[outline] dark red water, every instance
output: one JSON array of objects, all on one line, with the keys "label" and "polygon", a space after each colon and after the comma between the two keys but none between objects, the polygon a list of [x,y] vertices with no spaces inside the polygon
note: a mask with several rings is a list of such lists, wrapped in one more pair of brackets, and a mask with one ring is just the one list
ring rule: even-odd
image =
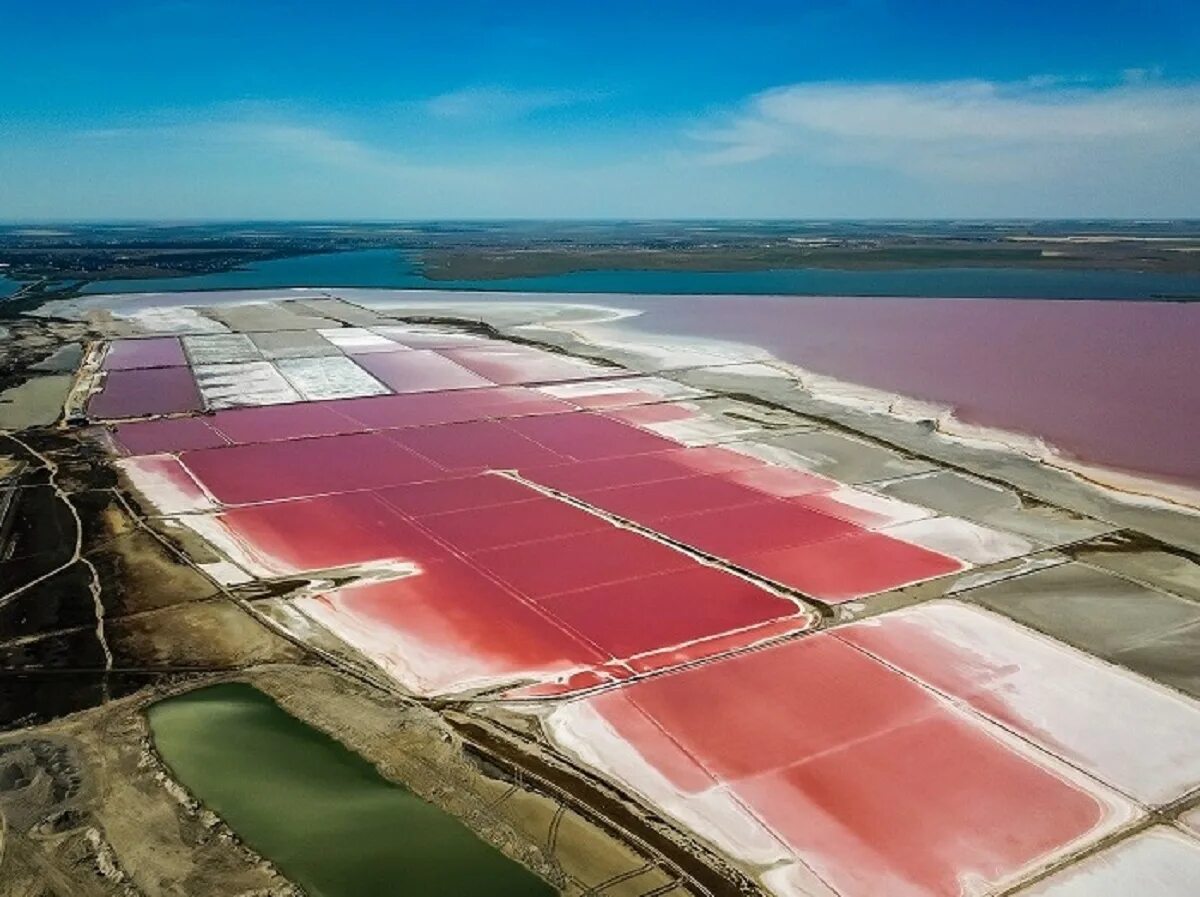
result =
[{"label": "dark red water", "polygon": [[796,298],[655,297],[653,301],[622,297],[622,302],[646,310],[636,326],[653,331],[720,338],[760,345],[786,361],[845,380],[954,406],[962,420],[1042,437],[1065,454],[1094,464],[1200,487],[1200,304],[1100,301]]}]

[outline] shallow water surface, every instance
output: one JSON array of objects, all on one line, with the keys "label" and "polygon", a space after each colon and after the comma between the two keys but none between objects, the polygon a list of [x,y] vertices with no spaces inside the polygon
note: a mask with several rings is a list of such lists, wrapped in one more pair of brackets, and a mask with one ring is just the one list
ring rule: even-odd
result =
[{"label": "shallow water surface", "polygon": [[258,852],[269,859],[312,897],[462,897],[531,897],[556,893],[551,887],[483,841],[450,815],[381,777],[374,767],[333,739],[286,713],[273,700],[249,685],[232,683],[212,686],[161,701],[150,708],[149,719],[155,745],[175,776]]},{"label": "shallow water surface", "polygon": [[419,271],[410,254],[390,248],[282,258],[252,263],[236,270],[173,278],[95,281],[84,288],[85,293],[111,293],[295,287],[378,287],[445,290],[524,291],[543,293],[595,293],[761,295],[824,295],[1140,299],[1200,296],[1200,275],[1134,271],[997,268],[951,268],[870,270],[798,269],[727,272],[628,270],[575,271],[563,274],[488,280],[429,280]]},{"label": "shallow water surface", "polygon": [[1200,488],[1200,394],[1193,375],[1200,365],[1200,305],[1194,303],[1000,300],[761,298],[745,302],[733,298],[623,297],[619,303],[645,311],[633,324],[657,332],[729,339],[764,347],[783,360],[848,381],[948,405],[967,422],[1038,436],[1067,455],[1101,466]]}]

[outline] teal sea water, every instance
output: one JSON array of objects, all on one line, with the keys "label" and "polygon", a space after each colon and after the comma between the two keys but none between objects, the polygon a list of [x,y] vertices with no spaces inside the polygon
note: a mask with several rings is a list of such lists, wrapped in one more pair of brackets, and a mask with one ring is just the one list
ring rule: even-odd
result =
[{"label": "teal sea water", "polygon": [[888,271],[853,271],[810,269],[733,272],[593,271],[538,277],[492,280],[430,281],[422,276],[404,252],[383,249],[278,259],[254,264],[235,271],[179,278],[98,281],[88,285],[87,293],[148,292],[312,286],[585,293],[768,295],[831,295],[1123,299],[1200,298],[1200,276],[1123,271],[999,269],[911,269]]}]

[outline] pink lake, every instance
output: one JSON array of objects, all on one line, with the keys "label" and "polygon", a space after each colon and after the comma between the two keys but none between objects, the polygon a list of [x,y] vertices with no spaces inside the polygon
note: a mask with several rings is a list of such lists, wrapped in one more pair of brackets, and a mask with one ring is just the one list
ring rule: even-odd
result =
[{"label": "pink lake", "polygon": [[1042,437],[1066,455],[1098,465],[1191,486],[1200,486],[1200,391],[1194,378],[1200,366],[1200,304],[1158,302],[889,298],[621,297],[621,303],[645,310],[635,326],[655,332],[719,338],[757,345],[800,367],[848,381],[950,405],[964,421]]}]

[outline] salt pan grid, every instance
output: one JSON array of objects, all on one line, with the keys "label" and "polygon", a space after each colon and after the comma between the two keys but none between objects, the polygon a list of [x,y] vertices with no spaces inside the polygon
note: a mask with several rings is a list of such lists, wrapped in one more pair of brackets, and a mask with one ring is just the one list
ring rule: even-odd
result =
[{"label": "salt pan grid", "polygon": [[[297,403],[305,401],[494,387],[495,382],[430,349],[415,349],[364,328],[345,327],[315,332],[260,333],[252,335],[227,333],[121,340],[111,344],[101,365],[106,374],[87,411],[99,420],[198,411],[195,399],[169,398],[194,376],[208,409]],[[529,374],[509,373],[500,378],[507,383],[523,383],[543,370],[577,371],[574,361],[530,347],[517,347],[519,364]],[[410,335],[417,346],[429,343],[446,346],[446,353],[463,346],[464,335],[418,332]],[[580,407],[538,392],[527,396],[533,408],[536,400],[564,411]],[[305,337],[321,340],[320,346],[308,346]],[[174,374],[152,373],[168,368],[179,368]],[[194,371],[186,371],[189,359]]]},{"label": "salt pan grid", "polygon": [[1170,803],[1200,784],[1200,707],[1182,696],[1041,636],[990,612],[953,602],[934,602],[837,629],[836,636],[1042,746],[1150,807]]},{"label": "salt pan grid", "polygon": [[1127,822],[1136,811],[1124,798],[1036,747],[1007,735],[1000,727],[958,709],[928,689],[825,633],[648,679],[552,709],[546,727],[558,746],[692,829],[730,855],[797,881],[817,879],[841,897],[959,895],[966,885],[977,894],[1018,878],[1064,851],[1103,837]]},{"label": "salt pan grid", "polygon": [[317,357],[306,358],[281,359],[274,363],[278,370],[306,401],[314,401],[387,394],[390,390],[347,357]]},{"label": "salt pan grid", "polygon": [[236,333],[184,336],[183,343],[192,366],[244,363],[262,360],[262,354],[248,335]]},{"label": "salt pan grid", "polygon": [[[183,463],[223,504],[236,505],[398,485],[498,469],[527,472],[528,479],[710,555],[832,604],[958,570],[963,562],[899,539],[868,533],[860,524],[771,495],[743,473],[765,466],[754,459],[718,448],[681,449],[674,443],[587,411],[351,433],[335,432],[354,428],[350,416],[378,403],[409,397],[385,397],[352,401],[354,406],[330,403],[220,412],[208,425],[214,433],[240,445],[211,447],[208,432],[179,435],[205,441],[205,447],[182,452]],[[805,480],[786,491],[822,488],[826,481],[800,473]],[[275,442],[243,441],[282,434],[294,437]],[[573,459],[597,454],[621,456],[580,462]]]},{"label": "salt pan grid", "polygon": [[[635,672],[692,661],[761,639],[806,630],[813,620],[797,603],[631,533],[614,529],[605,521],[559,502],[555,513],[539,498],[484,508],[424,516],[418,524],[454,551],[444,559],[425,563],[403,578],[346,587],[299,603],[301,608],[349,643],[373,658],[409,689],[425,695],[487,687],[495,689],[531,681],[540,695],[558,694],[627,678]],[[572,578],[543,581],[519,574],[521,549],[553,553],[573,566]],[[538,534],[542,540],[493,550],[492,543],[526,538]],[[575,535],[543,538],[555,530]],[[540,531],[519,524],[536,521]]]},{"label": "salt pan grid", "polygon": [[227,509],[217,514],[182,518],[185,524],[224,552],[230,560],[263,579],[353,567],[405,569],[450,557],[448,550],[373,494],[367,491],[320,496],[312,498]]},{"label": "salt pan grid", "polygon": [[[604,368],[576,381],[576,359],[490,343],[479,335],[407,326],[339,329],[326,360],[389,372],[362,376],[399,394],[336,398],[286,378],[297,397],[325,400],[225,410],[203,417],[119,423],[110,431],[133,487],[257,578],[340,575],[357,582],[294,602],[417,694],[440,695],[488,690],[519,699],[586,695],[550,706],[545,728],[557,745],[757,872],[768,891],[812,895],[993,893],[1200,786],[1200,769],[1186,748],[1200,740],[1195,703],[984,611],[952,601],[933,602],[798,639],[814,622],[802,603],[757,576],[832,605],[1038,550],[1034,542],[763,459],[771,455],[742,444],[681,448],[732,434],[695,430],[696,410],[661,402],[694,397]],[[1195,877],[1197,845],[1182,823],[1148,829],[1019,892],[1050,897],[1128,893],[1133,884],[1173,897]],[[197,411],[200,401],[177,339],[139,349],[110,349],[91,414],[116,418]],[[202,347],[229,357],[246,346],[228,339]],[[694,554],[692,548],[749,572],[747,577]],[[175,383],[176,398],[165,402],[152,386]]]},{"label": "salt pan grid", "polygon": [[477,374],[430,350],[409,350],[405,351],[381,351],[355,356],[356,362],[396,393],[411,393],[458,389],[478,388],[494,385],[492,381]]},{"label": "salt pan grid", "polygon": [[[136,449],[161,450],[173,437],[181,441],[183,463],[223,504],[236,505],[412,483],[492,469],[527,470],[531,479],[704,552],[812,596],[833,603],[961,569],[963,563],[899,540],[866,539],[859,524],[879,522],[787,503],[772,492],[797,500],[837,488],[834,482],[805,472],[775,468],[731,450],[715,447],[680,450],[678,443],[598,413],[558,410],[561,400],[512,387],[491,387],[456,409],[475,390],[355,399],[220,412],[208,422],[171,433],[162,422],[147,422],[142,430],[125,428]],[[855,548],[867,551],[867,573],[845,562]],[[371,358],[420,358],[434,353],[416,350],[363,356]],[[477,419],[403,428],[404,423],[444,420],[447,416]],[[493,541],[463,539],[471,549],[507,547]],[[533,413],[502,421],[487,419],[506,410]],[[647,459],[658,472],[629,474]],[[394,425],[393,432],[372,432],[371,425]],[[876,497],[871,509],[876,515],[887,500]],[[588,468],[611,457],[607,475],[602,466]],[[670,457],[666,464],[653,461],[659,454]],[[222,447],[221,440],[243,444]],[[501,553],[488,561],[503,562]]]},{"label": "salt pan grid", "polygon": [[489,345],[440,350],[443,355],[460,365],[496,383],[508,385],[591,379],[608,376],[618,376],[626,373],[621,369],[603,366],[569,356],[550,353],[533,347],[494,343]]},{"label": "salt pan grid", "polygon": [[317,332],[332,344],[348,354],[360,354],[397,351],[407,348],[392,340],[364,328],[347,327],[345,328],[322,329]]},{"label": "salt pan grid", "polygon": [[247,406],[262,406],[300,402],[302,397],[275,366],[265,361],[198,365],[193,369],[206,406],[213,409]]}]

